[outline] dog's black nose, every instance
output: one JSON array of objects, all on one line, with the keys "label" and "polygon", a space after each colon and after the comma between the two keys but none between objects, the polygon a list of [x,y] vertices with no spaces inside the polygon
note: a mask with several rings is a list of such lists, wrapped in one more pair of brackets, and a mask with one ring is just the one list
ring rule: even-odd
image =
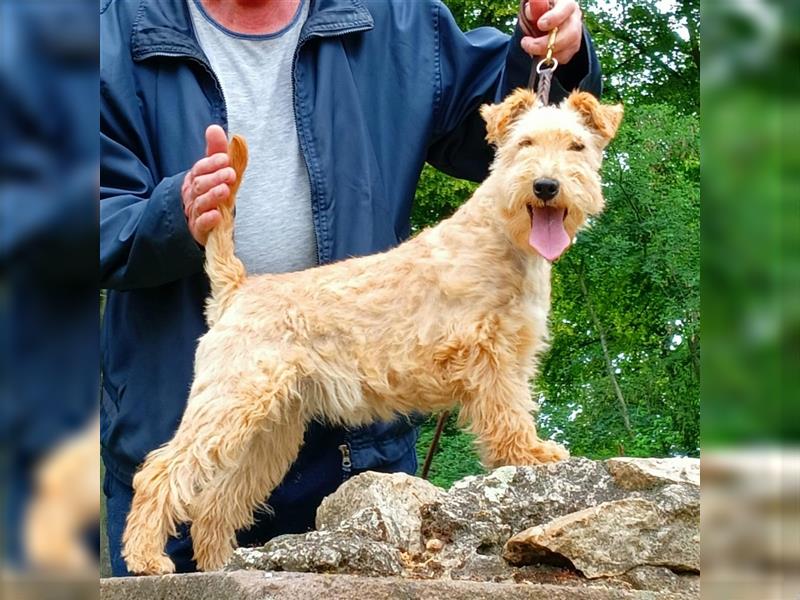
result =
[{"label": "dog's black nose", "polygon": [[534,193],[536,197],[546,202],[554,198],[558,194],[560,186],[559,182],[557,180],[549,178],[540,178],[534,181],[533,186]]}]

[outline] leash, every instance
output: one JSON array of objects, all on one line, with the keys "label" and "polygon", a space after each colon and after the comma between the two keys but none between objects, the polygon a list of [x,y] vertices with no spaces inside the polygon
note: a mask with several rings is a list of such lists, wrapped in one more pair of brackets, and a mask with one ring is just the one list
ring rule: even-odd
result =
[{"label": "leash", "polygon": [[[532,67],[528,83],[528,87],[536,92],[536,96],[542,106],[548,105],[552,77],[559,64],[553,56],[558,30],[555,26],[550,32],[545,57]],[[518,18],[520,27],[525,35],[535,37],[538,30],[534,24],[527,17],[524,9],[528,0],[520,0],[520,6]],[[549,4],[551,9],[553,8],[553,0],[550,0]]]},{"label": "leash", "polygon": [[[552,78],[559,63],[553,56],[554,48],[559,27],[555,27],[550,31],[545,57],[536,64],[532,65],[528,83],[528,87],[535,91],[537,99],[543,107],[548,105]],[[421,471],[421,479],[427,479],[434,456],[445,424],[450,414],[448,409],[439,414],[436,428]],[[527,0],[521,0],[518,18],[520,27],[526,36],[536,36],[537,28],[528,20],[524,10]],[[550,0],[550,8],[553,8],[553,0]]]}]

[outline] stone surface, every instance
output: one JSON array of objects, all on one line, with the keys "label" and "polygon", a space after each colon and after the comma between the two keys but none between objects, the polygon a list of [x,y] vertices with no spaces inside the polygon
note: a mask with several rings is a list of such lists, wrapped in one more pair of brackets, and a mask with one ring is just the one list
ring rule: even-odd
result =
[{"label": "stone surface", "polygon": [[699,461],[688,459],[613,459],[605,462],[574,458],[560,463],[522,467],[506,467],[458,481],[446,492],[410,475],[364,473],[350,480],[323,501],[317,515],[317,531],[275,538],[261,548],[238,549],[224,573],[103,584],[107,598],[309,598],[443,598],[699,598]]},{"label": "stone surface", "polygon": [[354,576],[263,572],[259,571],[237,571],[156,577],[105,579],[100,581],[100,599],[105,600],[305,600],[311,598],[320,598],[326,600],[350,600],[354,599],[385,600],[399,598],[406,600],[521,600],[680,600],[686,596],[665,592],[642,591],[595,587],[577,590],[573,587],[544,584],[505,584],[443,580],[425,581],[397,578],[371,578]]},{"label": "stone surface", "polygon": [[700,461],[696,458],[634,458],[622,457],[606,460],[605,466],[614,478],[616,484],[625,489],[632,490],[643,490],[672,483],[688,483],[700,486]]},{"label": "stone surface", "polygon": [[403,572],[404,566],[400,551],[393,546],[344,531],[316,531],[305,534],[280,536],[267,543],[263,548],[255,549],[241,548],[236,550],[226,570],[247,569],[326,573],[355,574],[373,576],[399,575]]},{"label": "stone surface", "polygon": [[676,573],[668,568],[662,567],[640,566],[632,569],[623,574],[619,579],[630,584],[633,589],[640,590],[664,591],[687,594],[696,597],[700,597],[700,575],[692,573]]},{"label": "stone surface", "polygon": [[659,495],[651,498],[629,498],[608,502],[554,519],[544,524],[532,527],[510,538],[505,546],[504,556],[510,563],[518,565],[544,563],[573,566],[589,578],[619,576],[640,565],[662,566],[683,572],[699,572],[699,488],[690,484],[674,484],[663,489]]},{"label": "stone surface", "polygon": [[379,541],[388,542],[398,549],[416,552],[422,549],[420,537],[420,509],[423,505],[437,501],[445,496],[445,492],[425,480],[402,473],[390,474],[367,472],[348,480],[335,492],[324,499],[317,512],[316,523],[317,530],[328,530],[344,527],[354,532],[359,530],[366,536],[376,540],[373,532],[376,528],[381,531]]},{"label": "stone surface", "polygon": [[251,569],[330,573],[346,573],[376,576],[398,575],[404,571],[403,552],[418,553],[423,550],[420,534],[420,509],[424,504],[437,501],[446,495],[444,491],[421,479],[404,474],[386,474],[367,472],[348,480],[333,494],[325,498],[318,510],[316,519],[317,531],[304,534],[281,536],[270,541],[260,549],[237,549],[227,569]]},{"label": "stone surface", "polygon": [[557,517],[608,501],[622,498],[631,493],[617,487],[603,463],[581,458],[573,458],[568,461],[540,466],[502,467],[486,475],[466,478],[454,484],[445,497],[422,507],[421,533],[424,541],[437,538],[445,543],[436,560],[445,572],[458,571],[461,577],[470,577],[470,565],[480,565],[474,573],[474,579],[483,579],[485,562],[475,556],[501,555],[505,543],[513,534]]}]

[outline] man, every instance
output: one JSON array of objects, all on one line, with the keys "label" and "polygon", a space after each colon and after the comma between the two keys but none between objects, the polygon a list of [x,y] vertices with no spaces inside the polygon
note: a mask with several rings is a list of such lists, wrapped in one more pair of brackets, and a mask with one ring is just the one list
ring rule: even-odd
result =
[{"label": "man", "polygon": [[[130,479],[147,452],[171,438],[186,403],[196,341],[204,332],[203,303],[209,288],[203,269],[203,244],[220,217],[216,207],[228,196],[233,174],[227,162],[225,130],[246,136],[252,159],[238,197],[235,239],[237,252],[251,273],[289,271],[390,248],[408,236],[411,205],[420,170],[426,161],[455,177],[484,179],[492,156],[477,108],[528,82],[532,55],[543,55],[549,28],[560,26],[556,56],[561,63],[550,95],[556,101],[577,87],[600,93],[599,66],[575,2],[564,0],[547,12],[545,0],[538,0],[526,9],[542,35],[523,38],[519,27],[512,38],[485,27],[464,35],[440,0],[143,0],[105,2],[101,18],[101,278],[109,291],[103,326],[102,452],[107,471],[104,489],[107,498],[109,544],[114,575],[126,574],[119,545],[131,497]],[[319,501],[351,475],[366,470],[415,472],[415,426],[407,418],[348,431],[320,423],[309,428],[299,459],[269,501],[275,515],[262,515],[251,529],[240,534],[240,544],[262,542],[277,534],[309,530]],[[185,532],[166,546],[179,571],[193,570],[191,543]]]}]

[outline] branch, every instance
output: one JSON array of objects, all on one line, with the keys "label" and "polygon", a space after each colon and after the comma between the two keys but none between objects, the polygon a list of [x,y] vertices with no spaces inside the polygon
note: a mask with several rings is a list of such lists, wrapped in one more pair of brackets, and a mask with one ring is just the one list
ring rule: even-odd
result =
[{"label": "branch", "polygon": [[594,325],[599,335],[608,374],[617,399],[619,403],[624,425],[629,434],[632,436],[633,432],[630,421],[627,404],[624,397],[615,375],[606,339],[605,332],[596,314],[590,299],[588,291],[585,282],[582,267],[578,273],[578,277],[582,292],[585,298],[588,310]]}]

